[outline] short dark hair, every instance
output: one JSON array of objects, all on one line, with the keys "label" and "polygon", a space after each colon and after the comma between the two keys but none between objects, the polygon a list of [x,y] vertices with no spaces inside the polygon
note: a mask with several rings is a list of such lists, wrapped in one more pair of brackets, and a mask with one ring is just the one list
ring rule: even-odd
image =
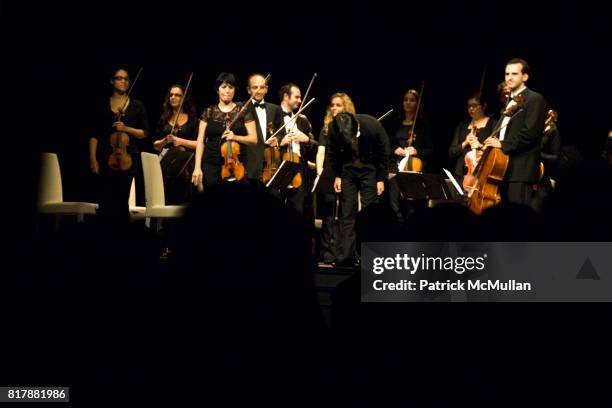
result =
[{"label": "short dark hair", "polygon": [[218,76],[215,82],[215,90],[219,90],[217,89],[224,83],[226,83],[236,88],[236,80],[233,74],[231,73],[223,72],[218,75]]},{"label": "short dark hair", "polygon": [[280,88],[279,93],[279,100],[282,101],[284,97],[285,94],[291,96],[291,91],[293,87],[299,88],[296,84],[292,83],[287,83]]},{"label": "short dark hair", "polygon": [[519,62],[522,66],[522,71],[521,69],[522,74],[529,74],[529,70],[530,70],[528,63],[523,59],[519,58],[513,58],[507,62],[506,65],[517,64],[519,64]]}]

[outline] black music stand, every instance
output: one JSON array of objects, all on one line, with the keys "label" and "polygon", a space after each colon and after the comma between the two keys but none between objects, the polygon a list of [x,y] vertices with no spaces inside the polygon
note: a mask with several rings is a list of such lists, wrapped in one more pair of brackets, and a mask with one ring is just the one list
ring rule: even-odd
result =
[{"label": "black music stand", "polygon": [[425,200],[448,201],[454,201],[455,198],[451,192],[443,176],[439,174],[431,174],[416,172],[398,172],[395,177],[400,191],[403,198],[407,200]]},{"label": "black music stand", "polygon": [[279,167],[275,173],[266,185],[267,188],[280,189],[287,189],[295,176],[299,171],[302,163],[298,163],[284,160]]}]

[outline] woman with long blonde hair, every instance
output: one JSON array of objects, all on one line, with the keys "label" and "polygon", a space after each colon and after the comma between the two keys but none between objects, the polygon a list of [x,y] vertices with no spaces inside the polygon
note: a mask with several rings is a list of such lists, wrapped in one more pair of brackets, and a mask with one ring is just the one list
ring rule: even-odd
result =
[{"label": "woman with long blonde hair", "polygon": [[[342,254],[341,218],[338,216],[338,223],[334,224],[334,205],[340,206],[331,187],[328,192],[325,188],[319,196],[321,199],[319,202],[318,213],[322,218],[323,223],[322,228],[320,258],[321,256],[322,266],[328,266],[338,261]],[[330,104],[326,111],[321,132],[319,136],[319,142],[316,159],[316,166],[317,174],[320,178],[319,182],[321,186],[327,185],[332,186],[333,182],[332,172],[328,169],[328,162],[326,159],[326,147],[328,142],[327,138],[329,126],[338,113],[343,112],[356,113],[353,102],[347,94],[343,93],[334,93],[330,98]]]}]

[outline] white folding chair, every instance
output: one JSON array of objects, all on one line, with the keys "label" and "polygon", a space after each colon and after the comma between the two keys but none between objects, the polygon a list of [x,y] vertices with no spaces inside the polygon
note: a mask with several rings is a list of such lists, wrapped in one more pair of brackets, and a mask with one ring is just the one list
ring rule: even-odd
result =
[{"label": "white folding chair", "polygon": [[50,214],[59,217],[63,215],[76,215],[79,223],[84,222],[84,215],[95,215],[99,204],[87,202],[63,202],[63,195],[61,173],[58,158],[55,153],[43,153],[41,163],[41,173],[39,181],[38,210],[40,214]]},{"label": "white folding chair", "polygon": [[[145,210],[146,224],[150,225],[150,219],[162,220],[166,218],[178,218],[182,216],[186,206],[176,205],[165,205],[165,197],[163,179],[159,156],[151,153],[142,152],[141,157],[145,186],[146,207]],[[160,225],[158,221],[156,229],[160,230]]]},{"label": "white folding chair", "polygon": [[130,218],[132,221],[143,220],[145,219],[146,207],[136,205],[136,197],[135,180],[133,177],[130,191],[129,202],[129,206]]}]

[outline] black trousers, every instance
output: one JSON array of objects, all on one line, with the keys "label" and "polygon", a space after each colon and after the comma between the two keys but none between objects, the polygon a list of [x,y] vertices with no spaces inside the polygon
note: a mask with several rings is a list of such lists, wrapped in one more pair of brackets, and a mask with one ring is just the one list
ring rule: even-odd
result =
[{"label": "black trousers", "polygon": [[[336,208],[336,194],[330,193],[318,194],[318,201],[317,212],[322,221],[322,226],[320,246],[320,253],[322,261],[328,263],[339,261],[343,255],[342,253],[343,243],[341,211],[340,208]],[[338,213],[338,220],[335,219],[335,213]],[[338,206],[341,205],[338,195]]]},{"label": "black trousers", "polygon": [[533,194],[533,187],[531,183],[517,182],[510,182],[506,184],[505,195],[507,202],[519,204],[529,206],[531,206]]},{"label": "black trousers", "polygon": [[341,262],[349,262],[356,259],[356,221],[358,209],[358,193],[361,193],[361,201],[362,209],[376,202],[377,201],[376,178],[376,169],[372,166],[366,166],[356,167],[352,165],[345,165],[342,170],[342,183],[341,187],[342,203],[342,216],[343,246]]}]

